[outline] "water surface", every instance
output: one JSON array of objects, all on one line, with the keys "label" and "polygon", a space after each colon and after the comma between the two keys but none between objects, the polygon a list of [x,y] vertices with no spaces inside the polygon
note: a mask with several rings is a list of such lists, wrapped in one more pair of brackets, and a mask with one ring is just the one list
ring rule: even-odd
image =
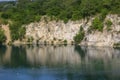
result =
[{"label": "water surface", "polygon": [[55,46],[50,45],[44,46],[46,45],[18,45],[16,46],[0,46],[0,80],[120,80],[120,48],[100,47],[91,47],[68,45],[67,46],[63,45],[59,45]]}]

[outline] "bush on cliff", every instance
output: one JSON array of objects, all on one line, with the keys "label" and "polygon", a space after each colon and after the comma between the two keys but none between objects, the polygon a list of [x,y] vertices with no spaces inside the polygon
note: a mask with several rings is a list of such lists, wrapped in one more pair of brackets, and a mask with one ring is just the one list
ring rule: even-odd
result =
[{"label": "bush on cliff", "polygon": [[107,27],[108,32],[110,29],[111,31],[111,28],[112,24],[113,24],[111,20],[107,20],[105,23]]},{"label": "bush on cliff", "polygon": [[103,31],[104,26],[102,20],[101,22],[100,18],[97,17],[93,20],[91,28],[93,30]]},{"label": "bush on cliff", "polygon": [[78,44],[83,40],[85,35],[84,31],[82,27],[81,26],[79,31],[74,38],[75,43]]},{"label": "bush on cliff", "polygon": [[108,26],[106,27],[111,27],[112,23],[113,24],[111,20],[107,20],[105,24]]}]

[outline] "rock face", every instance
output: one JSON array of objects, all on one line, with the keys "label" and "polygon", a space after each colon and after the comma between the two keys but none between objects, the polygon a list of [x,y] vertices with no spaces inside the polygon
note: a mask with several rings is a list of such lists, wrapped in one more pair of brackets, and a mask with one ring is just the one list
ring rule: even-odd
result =
[{"label": "rock face", "polygon": [[9,25],[1,25],[1,27],[4,31],[6,38],[7,38],[6,43],[7,45],[11,40],[10,32]]},{"label": "rock face", "polygon": [[55,22],[57,21],[49,21],[47,24],[45,21],[41,21],[37,23],[31,23],[30,25],[26,26],[26,37],[28,38],[33,37],[34,39],[34,43],[36,40],[39,41],[41,43],[42,43],[46,42],[51,44],[52,43],[56,44],[58,43],[62,43],[66,41],[68,42],[66,43],[71,43],[73,40],[73,38],[79,30],[80,25],[79,23],[81,22],[75,22],[69,21],[69,22],[65,24],[65,23],[61,21]]},{"label": "rock face", "polygon": [[[82,41],[81,45],[82,44],[85,45],[100,46],[114,46],[114,44],[119,44],[120,42],[120,17],[117,15],[107,15],[107,16],[104,22],[104,28],[103,32],[93,31],[91,32],[93,33],[87,33],[85,36],[86,39]],[[111,30],[107,30],[107,25],[105,25],[105,23],[108,19],[109,20],[112,22],[111,28],[110,26]]]},{"label": "rock face", "polygon": [[[103,32],[96,31],[92,31],[90,34],[88,31],[94,18],[90,18],[89,20],[84,19],[83,21],[83,19],[79,21],[68,21],[68,23],[64,23],[63,21],[47,21],[47,22],[44,20],[43,19],[39,22],[32,23],[26,26],[26,38],[30,38],[31,37],[33,38],[33,42],[37,42],[36,41],[40,43],[44,43],[45,42],[50,44],[52,43],[56,44],[66,42],[66,40],[68,44],[69,44],[74,41],[73,39],[74,37],[78,32],[81,26],[82,27],[83,27],[85,34],[85,36],[83,40],[80,44],[82,45],[103,46],[114,46],[112,45],[120,43],[120,16],[116,15],[107,15],[107,16],[104,22],[104,28]],[[107,25],[105,25],[105,21],[106,21],[109,20],[112,22],[111,29],[112,30],[107,30]]]}]

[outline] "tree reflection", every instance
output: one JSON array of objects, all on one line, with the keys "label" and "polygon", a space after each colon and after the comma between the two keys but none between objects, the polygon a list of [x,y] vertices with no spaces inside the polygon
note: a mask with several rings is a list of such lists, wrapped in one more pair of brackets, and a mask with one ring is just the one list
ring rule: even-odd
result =
[{"label": "tree reflection", "polygon": [[27,66],[26,57],[26,50],[25,46],[12,46],[11,55],[11,63],[10,67],[22,67]]},{"label": "tree reflection", "polygon": [[82,59],[84,59],[86,54],[85,52],[86,51],[82,49],[81,46],[77,45],[75,45],[75,51],[77,51],[80,55]]}]

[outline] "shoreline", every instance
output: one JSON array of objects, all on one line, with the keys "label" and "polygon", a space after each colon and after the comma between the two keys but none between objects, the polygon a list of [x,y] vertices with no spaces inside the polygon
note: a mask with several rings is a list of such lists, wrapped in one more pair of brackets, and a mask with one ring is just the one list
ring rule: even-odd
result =
[{"label": "shoreline", "polygon": [[9,46],[13,46],[26,45],[41,45],[48,46],[46,45],[56,46],[60,46],[64,45],[65,46],[69,45],[78,46],[91,47],[107,47],[116,48],[120,48],[120,45],[110,46],[104,46],[92,45],[88,45],[78,44],[72,43],[74,44],[66,44],[62,43],[61,45],[61,43],[55,44],[49,44],[51,43],[47,44],[43,43],[39,43],[25,42],[21,42],[19,43],[4,44],[0,44],[1,45]]}]

